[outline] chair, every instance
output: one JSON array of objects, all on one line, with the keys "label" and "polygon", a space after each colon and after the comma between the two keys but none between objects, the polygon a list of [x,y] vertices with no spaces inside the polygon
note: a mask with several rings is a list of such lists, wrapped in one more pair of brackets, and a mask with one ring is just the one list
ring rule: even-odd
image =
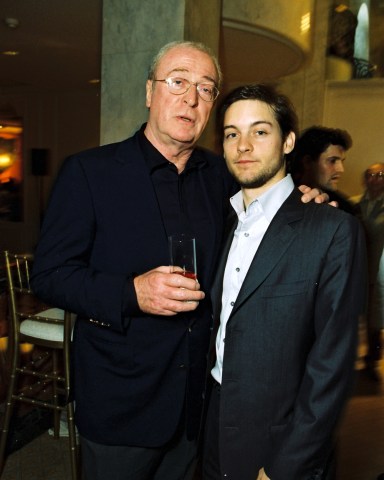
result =
[{"label": "chair", "polygon": [[[50,308],[37,299],[31,290],[29,280],[32,260],[31,256],[14,254],[4,251],[7,280],[10,320],[8,350],[10,357],[10,376],[5,407],[3,428],[0,439],[0,476],[5,464],[9,440],[9,434],[13,410],[16,402],[23,402],[37,407],[51,409],[53,413],[53,425],[54,437],[59,438],[60,420],[61,412],[66,411],[67,416],[72,480],[78,480],[78,449],[76,441],[76,433],[74,421],[74,404],[69,400],[70,382],[70,351],[71,337],[74,320],[74,315],[69,312],[56,308]],[[32,359],[25,365],[21,365],[20,345],[25,342],[35,345],[41,351],[46,350],[37,360]],[[40,360],[44,357],[49,358],[49,362]],[[19,384],[23,378],[24,387]],[[24,384],[32,379],[34,383]]]}]

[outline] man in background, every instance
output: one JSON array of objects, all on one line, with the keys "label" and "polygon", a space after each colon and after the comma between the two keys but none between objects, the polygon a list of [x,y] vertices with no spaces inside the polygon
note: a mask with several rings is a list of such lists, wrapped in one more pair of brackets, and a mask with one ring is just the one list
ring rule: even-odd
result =
[{"label": "man in background", "polygon": [[299,202],[300,194],[286,170],[285,156],[294,148],[297,125],[296,115],[288,99],[267,85],[250,85],[234,89],[222,104],[224,154],[228,168],[242,189],[230,200],[233,208],[232,228],[224,246],[212,290],[214,326],[210,359],[212,389],[207,414],[203,463],[204,480],[316,480],[332,478],[331,465],[334,432],[352,385],[357,341],[358,318],[365,306],[365,253],[364,236],[360,223],[355,217],[337,209]]},{"label": "man in background", "polygon": [[339,208],[349,213],[356,214],[357,210],[338,189],[338,184],[341,177],[344,173],[344,166],[347,151],[352,147],[352,140],[348,132],[339,129],[329,128],[321,126],[314,126],[305,130],[298,139],[296,143],[295,148],[288,161],[289,166],[289,170],[296,185],[304,184],[313,187],[318,187],[328,194],[331,200],[337,202]]},{"label": "man in background", "polygon": [[360,216],[365,228],[368,257],[369,289],[369,299],[366,319],[367,323],[368,350],[365,358],[366,366],[366,371],[373,380],[379,381],[380,377],[377,369],[378,363],[382,356],[382,342],[381,338],[384,325],[384,293],[383,289],[384,263],[383,249],[384,247],[384,163],[376,163],[369,166],[363,174],[363,180],[365,189],[363,194],[357,197],[353,197],[350,199],[358,204],[360,211]]}]

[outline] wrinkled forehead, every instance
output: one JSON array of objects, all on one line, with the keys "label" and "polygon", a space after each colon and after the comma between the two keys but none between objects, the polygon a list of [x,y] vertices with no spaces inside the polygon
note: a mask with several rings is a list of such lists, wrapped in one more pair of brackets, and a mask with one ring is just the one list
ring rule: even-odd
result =
[{"label": "wrinkled forehead", "polygon": [[208,80],[217,83],[218,81],[218,73],[214,63],[209,54],[192,47],[178,46],[168,50],[160,60],[157,67],[156,74],[164,77],[172,75],[176,76],[184,74],[191,74],[200,78]]}]

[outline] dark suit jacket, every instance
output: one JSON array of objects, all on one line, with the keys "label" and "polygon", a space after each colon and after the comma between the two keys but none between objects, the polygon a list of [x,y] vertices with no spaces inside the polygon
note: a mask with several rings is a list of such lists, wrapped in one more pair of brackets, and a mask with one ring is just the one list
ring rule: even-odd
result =
[{"label": "dark suit jacket", "polygon": [[[158,203],[136,135],[126,141],[93,149],[70,157],[65,163],[58,178],[46,213],[41,236],[36,252],[32,281],[33,290],[45,301],[78,314],[74,335],[73,362],[76,421],[81,434],[90,440],[104,444],[150,446],[163,445],[172,437],[180,420],[183,406],[187,408],[188,434],[195,437],[199,424],[211,322],[211,309],[209,299],[201,302],[196,314],[172,317],[148,316],[137,310],[124,317],[121,311],[125,302],[126,278],[133,273],[140,274],[161,265],[169,265],[167,237]],[[208,163],[198,172],[211,219],[211,242],[204,246],[208,260],[200,283],[208,289],[220,244],[230,191],[233,185],[222,158],[205,151],[201,151]]]},{"label": "dark suit jacket", "polygon": [[[220,456],[222,472],[230,480],[256,480],[259,468],[264,467],[271,480],[299,480],[320,479],[330,451],[332,434],[352,384],[357,335],[358,315],[362,312],[365,298],[365,250],[361,228],[356,218],[329,206],[301,203],[299,191],[294,190],[273,219],[254,258],[229,318],[226,330],[223,375],[220,397]],[[211,368],[214,363],[214,344],[220,316],[223,273],[237,218],[224,248],[212,294],[215,324],[211,345]]]}]

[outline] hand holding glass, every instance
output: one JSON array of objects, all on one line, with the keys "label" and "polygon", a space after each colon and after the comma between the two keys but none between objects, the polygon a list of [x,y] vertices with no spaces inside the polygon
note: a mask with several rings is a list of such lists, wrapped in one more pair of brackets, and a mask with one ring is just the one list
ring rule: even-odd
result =
[{"label": "hand holding glass", "polygon": [[170,235],[169,238],[169,246],[170,256],[171,272],[179,274],[192,279],[197,279],[196,256],[196,245],[195,238],[186,234]]}]

